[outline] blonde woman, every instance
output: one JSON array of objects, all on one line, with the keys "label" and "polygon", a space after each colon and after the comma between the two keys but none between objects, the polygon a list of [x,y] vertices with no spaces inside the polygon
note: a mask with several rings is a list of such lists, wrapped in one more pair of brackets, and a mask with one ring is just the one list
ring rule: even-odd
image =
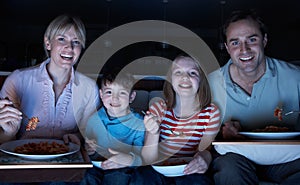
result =
[{"label": "blonde woman", "polygon": [[[80,143],[81,134],[79,130],[84,130],[88,118],[96,109],[100,103],[98,89],[95,81],[74,70],[73,66],[77,63],[81,53],[85,46],[86,36],[85,28],[82,22],[79,18],[66,15],[61,15],[52,21],[47,28],[44,35],[44,48],[48,58],[40,64],[34,67],[15,70],[8,76],[4,84],[0,93],[1,100],[0,101],[0,143],[13,139],[36,138],[50,138],[63,139],[67,142],[70,140],[76,143]],[[24,118],[24,114],[30,117],[38,117],[39,122],[34,130],[26,131],[28,120]]]}]

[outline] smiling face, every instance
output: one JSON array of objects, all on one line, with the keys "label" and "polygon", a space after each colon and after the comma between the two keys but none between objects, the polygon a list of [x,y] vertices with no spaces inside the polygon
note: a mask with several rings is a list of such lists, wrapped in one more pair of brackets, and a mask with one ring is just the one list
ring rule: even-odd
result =
[{"label": "smiling face", "polygon": [[130,89],[126,88],[123,86],[117,83],[105,83],[100,90],[100,96],[104,105],[107,110],[107,112],[110,116],[114,117],[118,117],[127,115],[130,111],[129,103],[135,98],[135,92],[130,92]]},{"label": "smiling face", "polygon": [[58,68],[69,69],[71,69],[76,62],[77,62],[80,55],[82,49],[82,45],[77,36],[74,27],[71,27],[71,28],[63,33],[55,35],[50,41],[46,37],[45,40],[46,50],[50,51],[50,55],[51,59],[50,64],[52,67],[55,66]]},{"label": "smiling face", "polygon": [[250,73],[258,70],[258,68],[262,66],[261,64],[265,62],[264,48],[267,42],[267,36],[262,34],[259,29],[259,25],[251,19],[243,19],[238,21],[230,23],[227,29],[226,34],[227,39],[226,42],[226,46],[228,53],[229,53],[234,65],[241,71],[245,73]]},{"label": "smiling face", "polygon": [[199,71],[195,63],[191,58],[185,57],[175,61],[172,65],[172,70],[171,79],[173,88],[177,95],[181,96],[182,97],[187,96],[185,97],[193,96],[193,97],[197,96],[197,93],[199,88],[200,76]]}]

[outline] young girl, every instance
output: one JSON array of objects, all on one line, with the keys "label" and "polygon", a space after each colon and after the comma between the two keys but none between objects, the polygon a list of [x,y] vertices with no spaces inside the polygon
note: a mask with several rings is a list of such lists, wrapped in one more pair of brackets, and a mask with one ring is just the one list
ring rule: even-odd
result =
[{"label": "young girl", "polygon": [[190,57],[182,56],[178,56],[173,62],[164,87],[164,94],[167,102],[157,102],[153,104],[147,112],[144,118],[144,122],[147,132],[146,131],[144,146],[142,150],[142,155],[143,159],[146,164],[153,164],[167,159],[171,157],[190,157],[192,158],[184,170],[184,176],[167,178],[154,170],[151,166],[140,167],[136,172],[132,180],[132,184],[168,184],[172,183],[179,184],[211,184],[210,179],[204,174],[207,170],[211,161],[211,154],[207,149],[218,132],[220,125],[220,113],[218,107],[211,103],[211,97],[210,88],[206,77],[200,66],[199,62]]}]

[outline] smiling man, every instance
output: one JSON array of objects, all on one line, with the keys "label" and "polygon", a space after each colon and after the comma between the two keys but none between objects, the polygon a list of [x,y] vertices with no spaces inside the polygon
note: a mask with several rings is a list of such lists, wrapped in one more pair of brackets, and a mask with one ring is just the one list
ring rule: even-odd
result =
[{"label": "smiling man", "polygon": [[[283,113],[292,110],[299,110],[300,80],[300,68],[277,59],[265,56],[264,50],[268,40],[267,30],[262,20],[252,11],[235,11],[225,23],[223,29],[224,38],[226,49],[230,56],[230,61],[218,70],[209,75],[209,79],[214,101],[221,109],[223,120],[223,126],[219,135],[225,139],[241,139],[238,131],[251,131],[255,129],[263,128],[271,124],[288,127],[292,130],[299,130],[299,114],[295,114],[288,116],[284,116],[282,121],[273,115],[277,107],[281,108]],[[296,184],[300,182],[300,159],[296,160],[287,160],[275,161],[269,165],[259,165],[244,156],[248,156],[247,151],[237,154],[228,151],[225,155],[221,155],[214,160],[213,167],[215,172],[214,179],[216,184],[257,184],[261,179],[278,183],[289,184]],[[279,157],[285,153],[278,153]]]}]

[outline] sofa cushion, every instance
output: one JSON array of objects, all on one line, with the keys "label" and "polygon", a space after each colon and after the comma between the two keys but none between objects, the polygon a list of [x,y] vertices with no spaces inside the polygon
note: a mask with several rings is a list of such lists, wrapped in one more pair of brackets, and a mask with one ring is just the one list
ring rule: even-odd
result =
[{"label": "sofa cushion", "polygon": [[144,90],[135,90],[136,94],[136,96],[134,100],[130,105],[130,107],[134,109],[135,111],[140,113],[142,111],[146,111],[148,109],[149,93],[148,91]]},{"label": "sofa cushion", "polygon": [[163,98],[163,91],[157,90],[149,91],[151,92],[144,90],[134,90],[136,91],[136,95],[135,99],[130,105],[130,107],[134,109],[136,112],[147,111],[148,109],[150,100],[156,97]]}]

